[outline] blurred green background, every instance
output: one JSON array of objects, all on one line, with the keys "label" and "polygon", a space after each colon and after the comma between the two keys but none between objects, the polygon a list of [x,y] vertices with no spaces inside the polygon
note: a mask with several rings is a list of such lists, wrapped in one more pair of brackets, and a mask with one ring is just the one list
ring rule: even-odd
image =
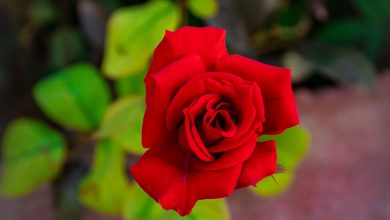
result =
[{"label": "blurred green background", "polygon": [[292,68],[293,84],[303,127],[293,128],[276,137],[263,137],[277,140],[279,145],[279,163],[286,167],[286,172],[265,180],[250,191],[240,190],[226,201],[220,200],[201,202],[188,219],[384,219],[390,215],[390,196],[386,187],[390,184],[388,138],[386,134],[390,130],[389,99],[390,3],[386,0],[181,0],[57,0],[0,0],[0,130],[2,146],[0,156],[0,219],[179,219],[173,212],[164,212],[133,183],[127,171],[143,151],[140,145],[140,131],[142,124],[144,87],[142,81],[154,49],[167,29],[174,30],[183,25],[221,27],[227,31],[227,43],[230,53],[238,53],[263,62]]}]

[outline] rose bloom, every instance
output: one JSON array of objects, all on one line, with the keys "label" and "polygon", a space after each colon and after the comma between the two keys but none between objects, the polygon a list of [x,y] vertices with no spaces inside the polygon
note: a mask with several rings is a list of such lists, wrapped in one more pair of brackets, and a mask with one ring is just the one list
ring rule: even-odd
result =
[{"label": "rose bloom", "polygon": [[189,215],[197,200],[227,197],[233,190],[251,185],[255,185],[262,179],[275,173],[277,157],[275,141],[257,142],[258,137],[264,134],[277,134],[299,123],[296,106],[291,86],[291,75],[288,69],[265,64],[237,55],[229,55],[225,45],[225,30],[209,27],[198,28],[194,27],[184,27],[174,32],[167,31],[164,38],[155,50],[151,65],[145,79],[146,89],[146,110],[143,121],[142,144],[148,150],[131,169],[132,176],[146,192],[166,209],[174,209],[181,215]]}]

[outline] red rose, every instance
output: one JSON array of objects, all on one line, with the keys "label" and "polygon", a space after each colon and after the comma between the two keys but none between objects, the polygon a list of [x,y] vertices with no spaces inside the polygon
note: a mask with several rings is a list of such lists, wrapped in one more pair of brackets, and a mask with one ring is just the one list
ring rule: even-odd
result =
[{"label": "red rose", "polygon": [[234,189],[256,184],[263,178],[275,173],[277,156],[274,141],[257,142],[258,137],[263,134],[276,134],[299,123],[295,102],[291,86],[290,70],[265,64],[237,55],[228,55],[225,43],[225,30],[209,27],[200,28],[184,27],[174,32],[167,31],[164,38],[155,50],[152,63],[145,79],[147,108],[144,116],[142,136],[143,147],[150,148],[131,169],[132,175],[142,188],[166,209],[174,209],[181,215],[189,214],[197,201],[201,199],[221,198],[230,195]]}]

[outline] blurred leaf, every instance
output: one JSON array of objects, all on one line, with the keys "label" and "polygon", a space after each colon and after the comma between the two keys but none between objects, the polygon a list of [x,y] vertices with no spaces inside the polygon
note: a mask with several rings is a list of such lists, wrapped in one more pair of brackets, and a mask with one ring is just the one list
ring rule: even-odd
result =
[{"label": "blurred leaf", "polygon": [[226,203],[225,199],[211,199],[209,200],[199,200],[192,211],[188,216],[182,217],[175,212],[173,211],[165,212],[163,216],[158,220],[163,220],[167,219],[172,220],[201,220],[205,219],[222,220],[230,220],[229,209]]},{"label": "blurred leaf", "polygon": [[350,19],[344,19],[342,20],[337,20],[326,25],[318,31],[316,38],[323,42],[330,43],[353,43],[361,40],[364,38],[367,31],[367,28],[365,24],[358,20]]},{"label": "blurred leaf", "polygon": [[188,0],[188,7],[191,12],[195,15],[201,18],[207,19],[213,16],[217,13],[218,9],[218,4],[217,0]]},{"label": "blurred leaf", "polygon": [[353,46],[355,46],[357,42],[359,46],[363,45],[366,53],[371,60],[375,60],[381,51],[383,42],[385,38],[385,23],[390,17],[390,7],[386,0],[354,0],[354,6],[356,6],[363,16],[358,19],[347,18],[336,20],[326,25],[316,34],[316,38],[321,41],[327,43],[347,44]]},{"label": "blurred leaf", "polygon": [[145,94],[144,78],[146,73],[146,72],[145,68],[143,70],[133,75],[128,76],[128,77],[115,80],[114,84],[116,93],[119,96],[132,95],[139,94],[137,95],[143,94],[141,95]]},{"label": "blurred leaf", "polygon": [[120,214],[123,208],[125,196],[127,192],[128,182],[125,170],[125,154],[121,149],[115,146],[109,140],[104,140],[97,145],[95,150],[94,161],[90,172],[80,183],[79,193],[80,201],[87,207],[99,212],[107,214]]},{"label": "blurred leaf", "polygon": [[378,15],[379,15],[378,11],[376,11],[374,4],[371,3],[376,1],[374,0],[354,0],[355,5],[356,5],[362,14],[365,18],[370,20],[374,20],[374,21],[378,19]]},{"label": "blurred leaf", "polygon": [[123,211],[123,216],[125,220],[155,220],[159,219],[166,211],[160,207],[160,205],[155,201],[140,188],[138,184],[133,183],[130,187],[126,196],[126,199]]},{"label": "blurred leaf", "polygon": [[381,22],[387,19],[389,19],[390,11],[390,5],[388,1],[389,0],[354,0],[354,3],[364,18],[370,22]]},{"label": "blurred leaf", "polygon": [[369,30],[366,34],[366,36],[363,43],[365,48],[365,51],[368,56],[371,60],[375,60],[378,56],[380,54],[385,37],[385,28],[382,26],[373,24],[367,27],[368,31]]},{"label": "blurred leaf", "polygon": [[368,90],[372,90],[376,88],[375,67],[365,55],[358,51],[349,48],[331,47],[327,47],[320,45],[308,45],[308,47],[302,49],[302,54],[304,58],[310,62],[323,74],[339,82],[359,86]]},{"label": "blurred leaf", "polygon": [[283,133],[275,136],[265,135],[260,137],[259,141],[276,140],[278,157],[278,164],[280,164],[286,168],[286,172],[272,175],[274,177],[268,177],[264,179],[254,187],[249,188],[257,194],[264,196],[274,196],[282,192],[287,189],[293,179],[294,173],[296,168],[299,163],[309,150],[309,134],[307,130],[300,126],[297,126],[292,128],[288,129]]},{"label": "blurred leaf", "polygon": [[100,138],[110,138],[115,145],[122,148],[130,153],[137,154],[142,154],[145,150],[142,146],[141,142],[142,126],[142,122],[143,114],[145,110],[144,98],[141,96],[128,96],[119,99],[110,106],[107,111],[101,126],[97,133],[94,135]]},{"label": "blurred leaf", "polygon": [[175,4],[167,0],[154,0],[144,4],[123,8],[116,11],[109,20],[108,27],[108,32],[106,46],[106,50],[102,65],[103,71],[108,77],[115,78],[122,78],[134,74],[143,69],[147,65],[155,47],[162,38],[166,29],[173,30],[178,26],[179,20],[179,13]]},{"label": "blurred leaf", "polygon": [[205,219],[220,220],[230,220],[229,214],[228,207],[224,199],[201,200],[197,202],[197,203],[192,211],[188,216],[182,217],[172,210],[168,211],[164,211],[159,204],[146,194],[137,184],[133,184],[130,189],[127,198],[125,208],[123,213],[124,219],[129,220],[168,220],[201,220]]},{"label": "blurred leaf", "polygon": [[37,84],[34,89],[34,98],[42,110],[54,121],[65,127],[83,131],[92,129],[98,126],[108,105],[110,100],[110,96],[108,88],[104,81],[100,76],[96,69],[91,65],[87,63],[79,63],[62,70],[44,79]]},{"label": "blurred leaf", "polygon": [[55,20],[57,15],[55,10],[53,6],[49,0],[36,0],[31,2],[33,3],[30,5],[29,12],[30,17],[33,21],[39,25],[43,25],[51,22]]},{"label": "blurred leaf", "polygon": [[280,14],[279,22],[281,26],[293,26],[297,24],[300,21],[302,13],[300,8],[297,6],[291,6],[293,7],[288,7],[281,11]]},{"label": "blurred leaf", "polygon": [[56,70],[62,68],[71,63],[80,60],[84,57],[86,49],[83,43],[80,35],[78,31],[72,29],[66,28],[61,28],[52,33],[50,37],[49,48],[50,57],[49,63],[51,68]]},{"label": "blurred leaf", "polygon": [[305,79],[312,73],[315,68],[315,66],[302,57],[299,53],[292,51],[287,51],[283,56],[282,58],[283,66],[291,69],[292,79],[294,83],[297,83]]},{"label": "blurred leaf", "polygon": [[65,159],[66,152],[64,139],[59,133],[53,130],[42,123],[32,119],[22,118],[14,121],[10,124],[4,133],[2,151],[3,159],[2,174],[0,182],[0,194],[7,196],[22,196],[32,191],[44,182],[51,180],[57,176],[61,169]]}]

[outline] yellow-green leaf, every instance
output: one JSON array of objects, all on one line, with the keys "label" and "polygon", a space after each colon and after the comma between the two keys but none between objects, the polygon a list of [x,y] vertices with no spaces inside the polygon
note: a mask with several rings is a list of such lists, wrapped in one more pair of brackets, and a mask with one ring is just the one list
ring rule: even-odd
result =
[{"label": "yellow-green leaf", "polygon": [[53,179],[60,172],[65,159],[66,151],[64,140],[60,134],[42,123],[32,119],[22,118],[14,121],[8,126],[3,136],[2,151],[3,160],[2,171],[2,175],[0,179],[0,194],[7,196],[21,196],[32,191],[43,183]]},{"label": "yellow-green leaf", "polygon": [[273,136],[267,135],[261,136],[259,141],[276,140],[278,157],[278,164],[282,165],[286,168],[286,172],[272,175],[274,177],[268,177],[263,180],[254,187],[249,188],[256,193],[262,196],[273,196],[278,194],[284,191],[289,185],[293,179],[295,169],[299,163],[307,153],[309,149],[309,134],[307,130],[300,126],[296,126],[287,130],[283,133],[279,135]]},{"label": "yellow-green leaf", "polygon": [[105,82],[100,76],[96,69],[91,64],[85,63],[80,63],[69,67],[51,75],[38,83],[34,89],[34,98],[40,107],[52,120],[65,127],[83,131],[90,130],[98,126],[109,103],[110,99],[109,90]]},{"label": "yellow-green leaf", "polygon": [[168,211],[163,210],[160,205],[156,202],[143,191],[137,184],[133,184],[130,189],[127,196],[125,208],[123,212],[123,215],[126,220],[191,220],[202,220],[206,219],[221,220],[229,220],[230,218],[229,214],[228,207],[224,199],[220,199],[202,200],[198,201],[194,208],[190,214],[184,217],[182,217],[172,210]]},{"label": "yellow-green leaf", "polygon": [[80,201],[89,208],[102,213],[109,214],[120,214],[123,208],[125,196],[128,188],[128,182],[125,167],[125,154],[121,149],[115,146],[109,140],[103,140],[96,146],[93,165],[90,172],[80,183],[79,193]]},{"label": "yellow-green leaf", "polygon": [[115,12],[109,20],[108,25],[108,33],[105,52],[102,67],[104,74],[111,78],[122,78],[134,74],[143,69],[147,65],[155,47],[161,40],[166,30],[173,30],[179,25],[179,11],[176,5],[172,2],[168,0],[153,0],[142,5],[132,6],[120,9]]},{"label": "yellow-green leaf", "polygon": [[161,220],[166,219],[179,220],[183,219],[188,220],[201,220],[205,219],[222,220],[228,220],[230,219],[229,210],[226,202],[225,199],[212,199],[208,200],[202,200],[198,201],[191,213],[187,216],[183,218],[183,217],[179,216],[176,212],[172,211],[166,213]]},{"label": "yellow-green leaf", "polygon": [[107,138],[111,139],[114,145],[120,147],[130,153],[137,154],[141,154],[145,151],[141,144],[142,128],[142,122],[143,114],[145,110],[144,97],[140,96],[127,96],[119,99],[112,104],[108,109],[106,113],[102,124],[95,136],[99,138]]},{"label": "yellow-green leaf", "polygon": [[150,197],[140,188],[138,184],[133,183],[129,189],[126,198],[124,208],[122,213],[125,220],[155,220],[159,219],[163,215],[165,211],[161,208],[159,204]]},{"label": "yellow-green leaf", "polygon": [[201,18],[209,18],[213,16],[217,13],[218,9],[218,4],[217,0],[188,0],[188,6],[192,13],[197,16]]},{"label": "yellow-green leaf", "polygon": [[118,96],[135,95],[144,95],[145,93],[144,79],[146,71],[148,71],[146,69],[142,69],[142,70],[134,74],[127,77],[115,80],[114,84],[115,88],[115,91]]}]

